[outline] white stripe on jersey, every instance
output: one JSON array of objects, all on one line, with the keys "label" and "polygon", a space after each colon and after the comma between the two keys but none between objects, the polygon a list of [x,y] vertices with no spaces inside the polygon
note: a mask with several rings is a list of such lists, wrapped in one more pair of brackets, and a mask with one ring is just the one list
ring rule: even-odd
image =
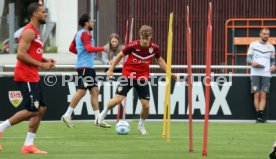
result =
[{"label": "white stripe on jersey", "polygon": [[40,40],[36,39],[34,41],[42,45],[43,48],[43,44]]},{"label": "white stripe on jersey", "polygon": [[156,54],[152,54],[148,56],[144,57],[141,56],[133,52],[132,53],[133,55],[139,58],[144,60],[147,59],[148,59],[154,56]]}]

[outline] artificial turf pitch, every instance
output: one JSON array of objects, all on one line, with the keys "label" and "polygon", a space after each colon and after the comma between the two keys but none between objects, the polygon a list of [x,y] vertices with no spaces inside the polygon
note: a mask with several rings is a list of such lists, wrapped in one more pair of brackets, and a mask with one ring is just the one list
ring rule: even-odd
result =
[{"label": "artificial turf pitch", "polygon": [[194,153],[188,153],[188,126],[187,122],[171,122],[171,139],[169,142],[161,138],[162,122],[146,122],[146,127],[149,132],[148,136],[141,136],[136,129],[137,125],[137,121],[130,121],[131,131],[128,135],[117,135],[114,128],[116,122],[108,122],[112,124],[112,129],[106,129],[95,126],[92,122],[74,122],[76,127],[72,129],[67,127],[61,122],[42,122],[35,141],[37,147],[43,150],[48,151],[48,155],[21,154],[20,150],[25,138],[27,130],[27,123],[25,122],[12,127],[6,130],[4,134],[1,142],[3,146],[3,150],[0,154],[0,159],[198,159],[203,158],[212,159],[268,159],[268,155],[276,138],[276,124],[272,123],[261,124],[251,123],[221,123],[213,122],[209,123],[208,156],[202,157],[203,123],[193,123],[194,139]]}]

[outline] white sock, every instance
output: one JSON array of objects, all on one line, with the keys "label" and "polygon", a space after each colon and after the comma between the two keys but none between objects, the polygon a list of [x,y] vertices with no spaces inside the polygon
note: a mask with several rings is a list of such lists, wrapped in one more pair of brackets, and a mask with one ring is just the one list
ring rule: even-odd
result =
[{"label": "white sock", "polygon": [[109,110],[106,108],[101,112],[100,116],[101,115],[104,119],[106,117]]},{"label": "white sock", "polygon": [[66,113],[62,116],[71,117],[72,114],[74,110],[74,108],[73,108],[70,106],[69,106],[66,112]]},{"label": "white sock", "polygon": [[139,126],[144,126],[145,120],[147,119],[142,119],[141,116],[139,122],[138,126],[141,127]]},{"label": "white sock", "polygon": [[95,110],[97,111],[94,111],[95,116],[95,120],[99,115],[100,114],[99,110]]},{"label": "white sock", "polygon": [[7,120],[1,123],[0,126],[0,132],[4,132],[4,130],[11,126],[11,124],[9,120],[7,118]]},{"label": "white sock", "polygon": [[35,135],[37,134],[30,132],[28,132],[25,140],[24,146],[29,146],[33,144],[34,143]]}]

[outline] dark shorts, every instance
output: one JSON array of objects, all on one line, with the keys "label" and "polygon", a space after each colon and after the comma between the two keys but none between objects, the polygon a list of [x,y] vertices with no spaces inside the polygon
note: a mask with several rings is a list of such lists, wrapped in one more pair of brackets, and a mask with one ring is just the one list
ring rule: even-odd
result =
[{"label": "dark shorts", "polygon": [[[116,68],[112,71],[115,73],[122,73],[122,68]],[[107,70],[109,69],[105,69],[105,72],[109,71]]]},{"label": "dark shorts", "polygon": [[271,77],[259,76],[251,76],[251,92],[253,93],[262,92],[260,91],[264,92],[269,93],[270,85],[270,81]]},{"label": "dark shorts", "polygon": [[127,96],[127,94],[132,87],[134,87],[138,94],[140,100],[141,99],[150,100],[150,96],[149,87],[148,81],[143,81],[131,80],[127,79],[129,80],[121,81],[120,82],[120,83],[117,88],[116,90],[116,94],[124,96]]},{"label": "dark shorts", "polygon": [[46,107],[46,104],[44,100],[43,93],[42,89],[41,84],[40,82],[16,82],[22,95],[23,99],[22,103],[21,104],[25,109],[31,112],[37,112],[39,109],[39,107]]},{"label": "dark shorts", "polygon": [[89,89],[89,90],[93,88],[94,87],[98,87],[98,85],[96,79],[96,73],[94,69],[90,68],[83,68],[85,69],[77,70],[78,74],[78,78],[77,87],[79,89]]}]

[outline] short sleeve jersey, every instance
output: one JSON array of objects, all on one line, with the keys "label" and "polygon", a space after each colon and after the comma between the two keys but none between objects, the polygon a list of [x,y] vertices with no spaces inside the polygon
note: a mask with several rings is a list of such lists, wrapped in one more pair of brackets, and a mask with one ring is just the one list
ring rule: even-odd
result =
[{"label": "short sleeve jersey", "polygon": [[128,55],[128,57],[126,61],[123,66],[122,74],[123,76],[128,78],[132,78],[135,80],[145,80],[149,78],[149,67],[152,62],[153,58],[160,58],[160,50],[158,45],[154,43],[150,43],[149,47],[142,47],[140,44],[140,40],[136,40],[128,44],[122,51],[124,55]]}]

